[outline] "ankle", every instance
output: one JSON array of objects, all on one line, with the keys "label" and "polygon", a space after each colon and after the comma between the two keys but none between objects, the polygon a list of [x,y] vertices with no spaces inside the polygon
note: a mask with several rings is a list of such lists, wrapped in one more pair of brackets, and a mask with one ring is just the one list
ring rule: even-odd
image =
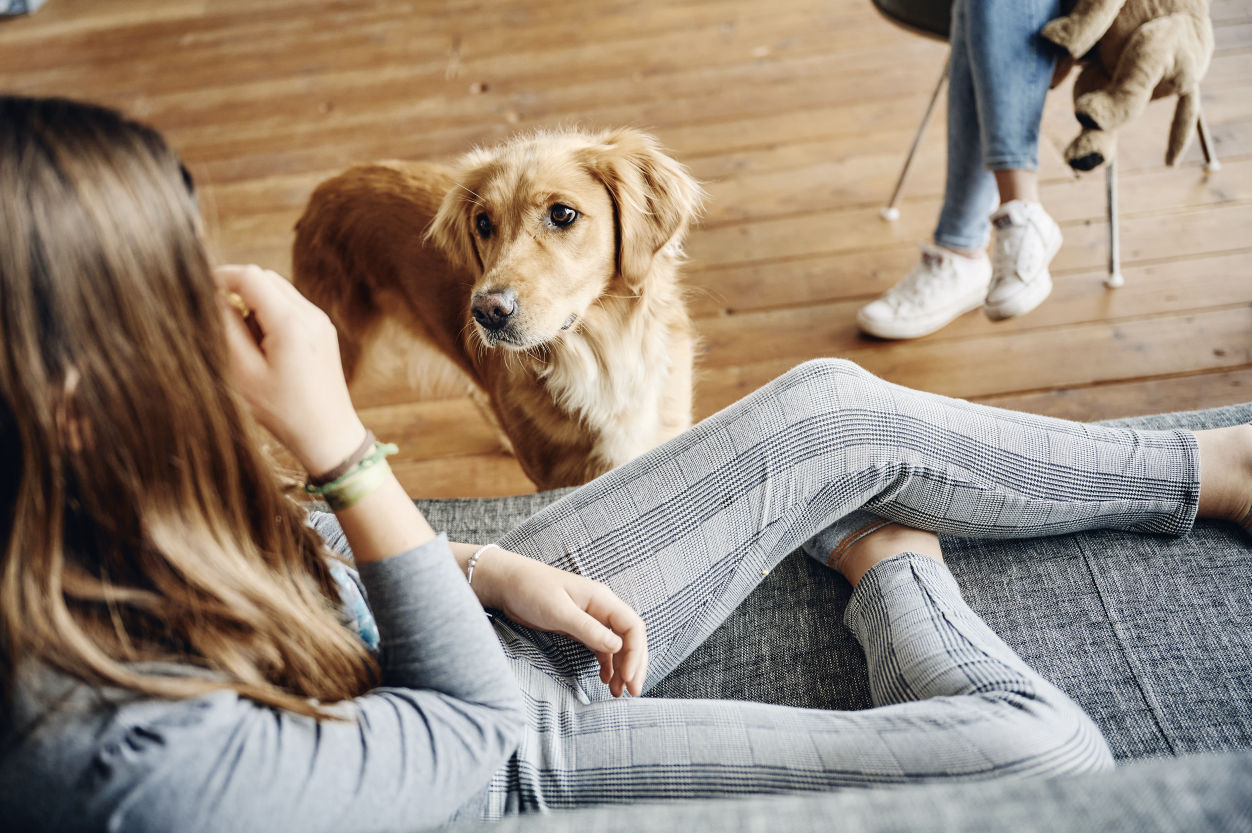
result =
[{"label": "ankle", "polygon": [[1006,203],[1017,200],[1028,202],[1039,202],[1038,180],[1037,171],[1025,169],[1006,169],[993,171],[1002,203]]},{"label": "ankle", "polygon": [[939,243],[934,243],[935,247],[946,253],[971,260],[977,259],[984,256],[984,251],[980,249],[968,249],[956,248]]},{"label": "ankle", "polygon": [[1252,425],[1240,425],[1195,432],[1200,455],[1200,494],[1197,515],[1201,517],[1229,520],[1252,528]]},{"label": "ankle", "polygon": [[879,562],[906,552],[919,554],[943,563],[943,559],[938,536],[932,533],[893,523],[884,524],[846,544],[841,544],[832,555],[832,566],[846,578],[854,588],[868,571]]}]

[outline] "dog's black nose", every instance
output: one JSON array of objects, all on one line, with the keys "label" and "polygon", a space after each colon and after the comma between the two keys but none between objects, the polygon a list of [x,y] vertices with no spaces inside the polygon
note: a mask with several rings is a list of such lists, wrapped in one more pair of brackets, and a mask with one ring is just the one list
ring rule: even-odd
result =
[{"label": "dog's black nose", "polygon": [[495,332],[504,328],[517,310],[517,300],[514,292],[508,289],[499,291],[482,292],[475,295],[472,300],[471,311],[474,318],[482,327],[491,332]]}]

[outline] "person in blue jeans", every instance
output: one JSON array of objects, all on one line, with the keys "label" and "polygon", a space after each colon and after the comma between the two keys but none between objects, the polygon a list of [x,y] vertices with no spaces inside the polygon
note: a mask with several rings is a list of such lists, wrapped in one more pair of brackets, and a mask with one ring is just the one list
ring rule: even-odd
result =
[{"label": "person in blue jeans", "polygon": [[[1037,182],[1039,125],[1058,50],[1038,34],[1045,23],[1061,14],[1061,0],[955,0],[952,6],[948,104],[947,169],[943,203],[932,243],[921,243],[921,260],[912,272],[881,297],[859,310],[857,323],[866,334],[889,339],[917,338],[937,331],[961,315],[980,306],[990,319],[1000,320],[1028,313],[1045,300],[1053,286],[1048,266],[1062,243],[1061,231],[1040,202]],[[991,234],[995,237],[990,260],[985,251]]]}]

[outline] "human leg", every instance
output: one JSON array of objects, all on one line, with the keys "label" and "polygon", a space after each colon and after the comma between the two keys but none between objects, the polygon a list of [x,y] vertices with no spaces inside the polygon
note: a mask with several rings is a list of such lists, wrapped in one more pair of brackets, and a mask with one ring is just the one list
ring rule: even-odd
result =
[{"label": "human leg", "polygon": [[989,234],[988,213],[994,205],[996,188],[992,175],[983,167],[978,116],[965,34],[963,0],[953,4],[947,109],[947,158],[944,197],[932,245],[923,244],[920,262],[903,280],[858,312],[858,326],[865,332],[876,337],[893,339],[916,338],[937,331],[959,316],[982,305],[990,282],[991,266],[984,252]]},{"label": "human leg", "polygon": [[1249,485],[1252,480],[1252,425],[1238,425],[1197,432],[1196,438],[1202,475],[1197,511],[1198,517],[1230,519],[1240,524],[1252,533],[1252,489]]},{"label": "human leg", "polygon": [[1009,202],[1017,200],[1028,202],[1039,202],[1038,179],[1037,172],[1032,170],[1017,169],[995,170],[994,175],[997,188],[1003,202]]},{"label": "human leg", "polygon": [[943,559],[939,539],[935,533],[924,531],[878,519],[873,525],[864,531],[849,537],[845,545],[825,557],[826,564],[842,573],[854,588],[868,571],[878,563],[901,552],[911,552],[943,563]]},{"label": "human leg", "polygon": [[1026,0],[1010,4],[981,0],[958,1],[964,11],[962,34],[968,39],[969,64],[978,115],[984,168],[992,171],[1013,169],[1038,170],[1037,151],[1040,121],[1058,50],[1039,35],[1041,27],[1060,12],[1060,0]]},{"label": "human leg", "polygon": [[806,710],[746,702],[648,699],[586,702],[523,667],[521,677],[537,686],[531,693],[531,721],[515,760],[492,783],[491,814],[612,802],[629,802],[878,785],[944,778],[981,778],[1087,772],[1108,768],[1112,760],[1098,730],[1071,700],[1028,668],[962,601],[956,584],[941,562],[915,554],[902,554],[876,564],[857,585],[844,619],[865,649],[875,709],[853,712]]},{"label": "human leg", "polygon": [[983,251],[988,244],[990,229],[988,215],[996,203],[997,190],[994,178],[985,164],[984,140],[972,62],[969,0],[957,0],[953,3],[950,33],[949,81],[947,111],[947,154],[944,197],[933,240],[936,245],[970,257]]},{"label": "human leg", "polygon": [[[1181,534],[1191,527],[1199,491],[1195,440],[1189,432],[1136,432],[1003,411],[914,391],[888,383],[843,360],[810,361],[653,451],[597,479],[532,518],[500,540],[502,546],[609,584],[646,621],[651,661],[649,683],[659,680],[721,623],[778,560],[818,533],[836,543],[863,521],[853,512],[862,508],[913,527],[970,536],[1021,537],[1106,527]],[[585,649],[556,634],[530,634],[530,660],[591,698],[606,696],[595,661]]]},{"label": "human leg", "polygon": [[1040,204],[1037,191],[1038,141],[1042,113],[1058,50],[1038,33],[1044,24],[1060,14],[1060,0],[1032,0],[1013,4],[969,0],[965,21],[970,65],[977,105],[984,167],[996,173],[1001,205],[991,218],[995,236],[992,277],[984,309],[993,321],[1023,314],[1035,308],[1050,294],[1052,283],[1048,265],[1061,244],[1060,230]]}]

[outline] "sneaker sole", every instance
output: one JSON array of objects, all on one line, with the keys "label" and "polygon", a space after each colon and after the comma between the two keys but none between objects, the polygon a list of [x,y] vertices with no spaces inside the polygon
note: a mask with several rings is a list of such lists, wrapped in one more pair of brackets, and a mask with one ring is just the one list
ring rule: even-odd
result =
[{"label": "sneaker sole", "polygon": [[1053,286],[1049,271],[1044,270],[1037,278],[1012,297],[996,304],[987,303],[983,305],[985,315],[992,321],[998,321],[1022,315],[1032,311],[1042,303],[1051,293]]},{"label": "sneaker sole", "polygon": [[857,323],[862,332],[878,338],[890,340],[904,340],[918,338],[938,331],[962,315],[983,306],[985,296],[985,292],[973,298],[963,306],[941,316],[928,317],[919,321],[915,320],[906,324],[898,322],[878,322],[866,321],[858,314]]}]

